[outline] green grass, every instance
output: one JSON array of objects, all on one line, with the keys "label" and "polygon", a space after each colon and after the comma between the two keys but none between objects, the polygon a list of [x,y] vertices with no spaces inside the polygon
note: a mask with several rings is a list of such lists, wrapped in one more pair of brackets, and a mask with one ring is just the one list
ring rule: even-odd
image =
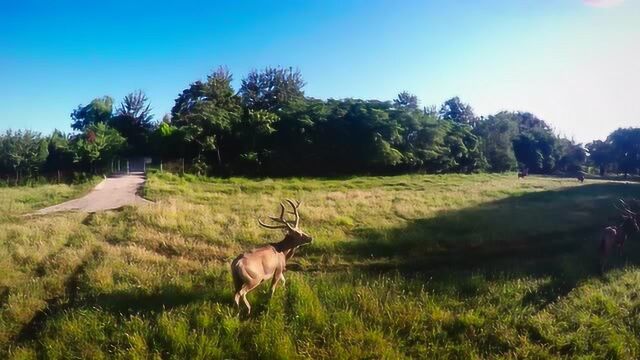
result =
[{"label": "green grass", "polygon": [[[0,211],[0,342],[0,358],[194,358],[314,358],[614,358],[631,359],[640,357],[640,239],[634,237],[606,275],[598,276],[596,252],[599,231],[615,213],[612,203],[619,197],[640,196],[639,184],[590,181],[582,185],[571,179],[532,177],[520,181],[513,175],[467,175],[368,177],[333,179],[217,179],[153,173],[144,192],[156,205],[94,215],[60,214],[34,218],[17,216],[82,190],[50,188],[0,189],[0,202],[15,204]],[[281,238],[282,234],[260,228],[255,217],[275,213],[280,199],[287,197],[303,200],[301,227],[315,238],[313,244],[300,250],[289,265],[286,285],[269,301],[266,285],[250,294],[254,312],[251,317],[238,318],[232,305],[232,288],[228,265],[230,260],[245,249]]]}]

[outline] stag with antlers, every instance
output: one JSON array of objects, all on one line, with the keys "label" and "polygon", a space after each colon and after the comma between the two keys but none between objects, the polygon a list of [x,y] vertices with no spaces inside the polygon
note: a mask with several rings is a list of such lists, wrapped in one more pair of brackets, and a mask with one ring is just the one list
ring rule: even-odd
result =
[{"label": "stag with antlers", "polygon": [[619,200],[620,206],[616,205],[616,208],[619,210],[622,221],[617,225],[608,227],[604,229],[600,242],[599,250],[600,262],[600,271],[604,272],[608,259],[614,248],[618,248],[618,255],[621,255],[624,243],[629,236],[637,232],[640,232],[640,228],[638,224],[640,215],[636,212],[632,211],[625,201],[621,199]]},{"label": "stag with antlers", "polygon": [[[271,295],[272,297],[279,282],[285,283],[284,273],[287,261],[293,256],[297,248],[303,245],[311,243],[312,238],[299,229],[299,217],[298,209],[301,203],[290,199],[286,200],[292,211],[286,211],[284,203],[280,203],[281,211],[279,217],[268,216],[274,224],[267,224],[258,218],[259,225],[269,229],[282,229],[286,231],[284,239],[279,242],[257,248],[236,257],[231,264],[231,268],[235,289],[234,301],[239,312],[241,298],[247,309],[247,314],[250,314],[251,308],[246,296],[251,291],[266,280],[272,279],[271,286]],[[286,220],[284,216],[288,213],[294,216],[293,221]]]}]

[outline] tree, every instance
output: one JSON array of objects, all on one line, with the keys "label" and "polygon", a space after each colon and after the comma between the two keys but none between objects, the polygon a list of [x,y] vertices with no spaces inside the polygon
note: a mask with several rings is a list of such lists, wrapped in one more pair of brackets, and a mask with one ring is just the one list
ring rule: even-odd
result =
[{"label": "tree", "polygon": [[38,173],[41,167],[47,159],[48,154],[47,141],[42,138],[40,134],[27,130],[23,131],[19,130],[14,132],[10,130],[0,137],[0,161],[5,169],[12,171],[15,176],[15,182],[17,185],[22,177],[29,177]]},{"label": "tree", "polygon": [[270,155],[262,161],[263,169],[271,173],[281,175],[288,175],[306,173],[313,173],[319,162],[321,162],[318,143],[319,139],[318,129],[326,119],[328,108],[325,101],[311,98],[307,98],[303,101],[298,101],[291,103],[280,112],[278,120],[271,125],[275,130],[269,137],[270,152],[263,155]]},{"label": "tree", "polygon": [[138,91],[130,93],[126,95],[119,107],[116,110],[116,116],[124,116],[128,117],[142,126],[150,127],[153,116],[151,113],[151,108],[147,96],[142,90],[138,90]]},{"label": "tree", "polygon": [[499,169],[507,169],[510,162],[510,150],[505,140],[511,135],[512,148],[515,158],[521,167],[527,168],[530,172],[549,173],[555,170],[567,147],[560,140],[546,123],[531,113],[521,112],[508,112],[504,111],[478,122],[476,133],[481,136],[489,165],[493,172]]},{"label": "tree", "polygon": [[471,106],[462,102],[458,97],[454,97],[446,101],[445,101],[440,110],[440,115],[442,119],[449,120],[457,123],[469,125],[474,126],[476,121],[476,117]]},{"label": "tree", "polygon": [[581,144],[577,144],[567,139],[558,139],[557,143],[558,148],[557,151],[560,156],[557,166],[559,170],[570,173],[582,173],[584,164],[586,163],[587,157],[587,151]]},{"label": "tree", "polygon": [[556,137],[551,133],[547,132],[542,129],[537,128],[530,131],[520,133],[513,141],[514,151],[517,161],[531,172],[536,173],[550,173],[555,169],[558,158],[556,151]]},{"label": "tree", "polygon": [[44,170],[50,172],[57,172],[58,176],[58,180],[60,180],[60,171],[64,169],[71,169],[73,165],[74,157],[73,149],[71,148],[70,137],[66,135],[58,130],[56,130],[48,137],[48,156],[45,164],[44,165]]},{"label": "tree", "polygon": [[620,128],[611,133],[607,138],[607,142],[611,144],[612,154],[618,165],[618,170],[623,172],[626,178],[629,173],[634,174],[637,172],[640,167],[640,128]]},{"label": "tree", "polygon": [[517,164],[513,146],[513,140],[518,132],[518,128],[516,123],[508,118],[499,114],[494,116],[490,116],[485,120],[479,122],[474,132],[481,138],[481,147],[488,164],[488,170],[494,172],[499,172],[510,171],[516,168]]},{"label": "tree", "polygon": [[240,121],[241,111],[240,102],[231,85],[233,75],[225,68],[221,67],[207,77],[206,82],[197,81],[184,90],[176,100],[172,112],[171,122],[183,132],[185,141],[190,144],[192,151],[192,157],[197,157],[200,162],[206,161],[208,154],[214,153],[220,167],[223,163],[223,150],[227,144],[232,143],[232,128]]},{"label": "tree", "polygon": [[520,133],[537,130],[541,130],[545,132],[552,133],[552,129],[544,120],[540,119],[532,113],[526,112],[508,112],[504,111],[498,114],[510,117],[518,124],[519,131]]},{"label": "tree", "polygon": [[611,143],[604,141],[596,140],[592,142],[587,144],[586,148],[588,152],[590,162],[599,168],[599,172],[600,176],[604,176],[606,174],[607,168],[610,164],[616,163],[616,159],[613,156],[613,149]]},{"label": "tree", "polygon": [[351,99],[344,100],[330,100],[327,104],[327,114],[325,120],[317,124],[319,153],[317,157],[322,159],[324,167],[334,172],[363,172],[369,170],[381,170],[398,164],[401,158],[399,151],[392,146],[401,140],[398,124],[390,116],[391,102],[367,101]]},{"label": "tree", "polygon": [[303,89],[305,83],[299,70],[267,67],[262,71],[253,70],[243,79],[239,93],[241,97],[243,105],[248,109],[253,110],[264,110],[276,113],[284,108],[288,104],[294,101],[304,99],[304,94]]},{"label": "tree", "polygon": [[185,135],[182,130],[166,122],[161,122],[154,131],[150,134],[149,145],[150,150],[154,155],[164,159],[169,159],[184,158],[185,154]]},{"label": "tree", "polygon": [[151,109],[148,99],[143,91],[139,90],[125,96],[121,104],[116,110],[115,116],[110,119],[108,124],[120,132],[120,133],[127,141],[130,153],[139,155],[147,152],[148,142],[148,138],[153,128]]},{"label": "tree", "polygon": [[261,161],[259,153],[262,152],[267,144],[265,139],[276,131],[274,124],[279,120],[278,116],[266,110],[247,110],[243,116],[241,121],[236,128],[236,135],[240,139],[242,144],[240,157],[245,166],[254,167],[252,170],[256,170],[256,167],[260,166]]},{"label": "tree", "polygon": [[84,132],[78,135],[73,143],[73,148],[75,155],[75,162],[85,166],[93,172],[97,171],[98,166],[105,166],[124,149],[126,141],[119,132],[103,123],[96,123],[87,127]]},{"label": "tree", "polygon": [[402,91],[404,92],[399,93],[397,97],[393,102],[396,107],[401,109],[416,110],[418,109],[418,102],[419,104],[418,97],[406,91]]},{"label": "tree", "polygon": [[78,108],[71,113],[72,123],[71,127],[75,130],[80,131],[84,131],[89,125],[100,123],[106,123],[111,119],[113,110],[113,99],[108,96],[103,96],[105,97],[93,99],[90,104],[85,106],[79,105]]}]

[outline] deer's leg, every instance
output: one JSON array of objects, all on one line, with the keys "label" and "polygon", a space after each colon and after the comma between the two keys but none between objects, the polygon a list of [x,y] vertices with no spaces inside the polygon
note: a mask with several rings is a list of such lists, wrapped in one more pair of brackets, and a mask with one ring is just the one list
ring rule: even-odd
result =
[{"label": "deer's leg", "polygon": [[234,300],[235,305],[239,313],[240,307],[240,297],[241,299],[240,291],[239,291],[235,293]]},{"label": "deer's leg", "polygon": [[623,249],[622,244],[618,244],[617,248],[618,256],[622,257],[620,256],[622,256],[622,251]]},{"label": "deer's leg", "polygon": [[286,282],[283,272],[282,274],[281,272],[280,277],[280,281],[282,282],[282,286],[284,287]]},{"label": "deer's leg", "polygon": [[271,287],[271,298],[274,295],[278,282],[283,278],[282,271],[278,272],[276,272],[273,277]]},{"label": "deer's leg", "polygon": [[627,238],[622,238],[620,242],[619,240],[618,247],[618,252],[619,256],[622,256],[623,252],[624,243],[626,239]]},{"label": "deer's leg", "polygon": [[262,283],[259,281],[253,281],[253,282],[245,284],[242,288],[239,293],[248,311],[247,313],[249,316],[251,309],[251,307],[247,299],[247,294],[255,288]]},{"label": "deer's leg", "polygon": [[247,315],[250,315],[251,311],[251,307],[250,304],[247,299],[246,294],[243,294],[242,297],[242,299],[247,309]]}]

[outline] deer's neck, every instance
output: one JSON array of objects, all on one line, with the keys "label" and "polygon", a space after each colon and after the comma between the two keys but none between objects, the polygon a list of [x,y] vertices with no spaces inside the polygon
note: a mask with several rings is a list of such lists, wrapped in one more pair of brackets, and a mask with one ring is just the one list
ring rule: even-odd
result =
[{"label": "deer's neck", "polygon": [[285,254],[286,255],[291,252],[294,248],[295,247],[293,239],[292,240],[288,234],[287,234],[284,239],[279,242],[270,244],[272,245],[277,252],[280,252]]},{"label": "deer's neck", "polygon": [[619,235],[620,236],[626,238],[630,235],[633,235],[635,232],[634,226],[626,222],[624,222],[618,226],[617,227]]}]

